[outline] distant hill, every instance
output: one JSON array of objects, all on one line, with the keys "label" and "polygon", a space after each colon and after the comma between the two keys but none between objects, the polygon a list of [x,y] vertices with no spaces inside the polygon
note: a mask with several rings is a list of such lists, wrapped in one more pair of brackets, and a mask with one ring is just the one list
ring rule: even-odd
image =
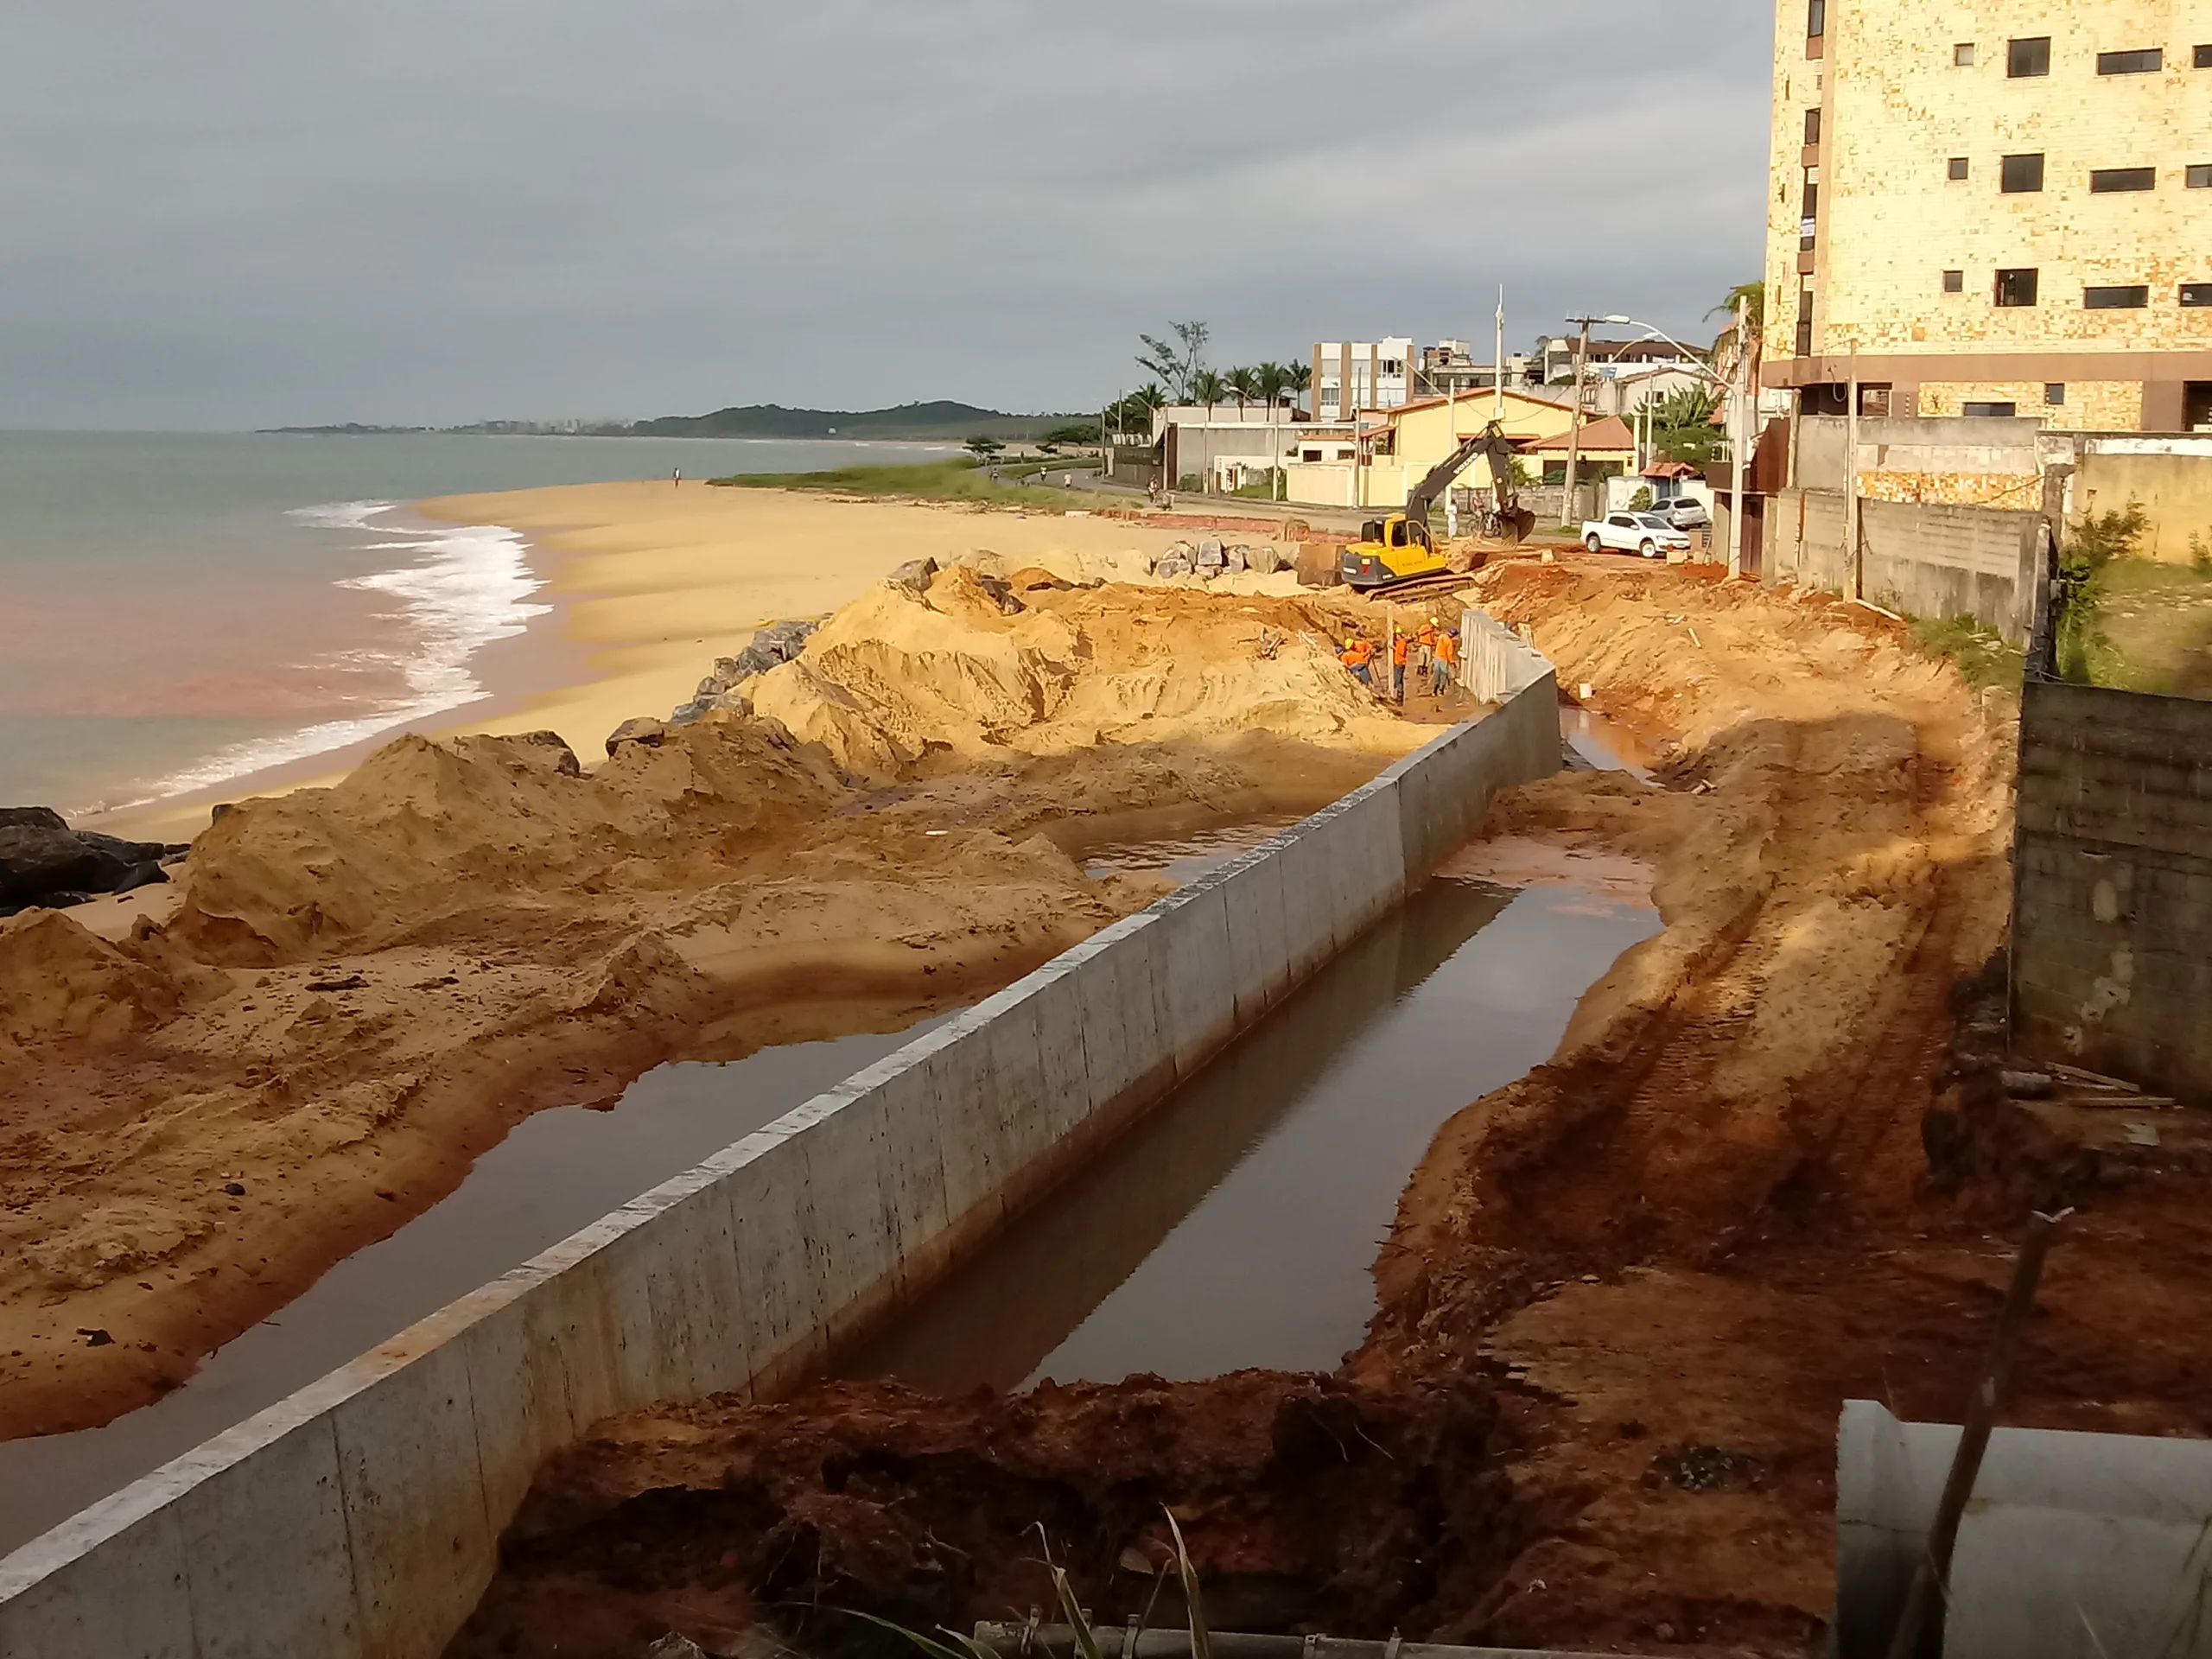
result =
[{"label": "distant hill", "polygon": [[[559,422],[493,421],[436,429],[453,433],[534,435],[621,436],[709,438],[850,439],[962,441],[976,435],[1009,440],[1034,439],[1056,426],[1086,417],[1065,415],[1015,416],[947,399],[865,411],[816,410],[772,404],[729,407],[701,416],[671,416],[634,422]],[[365,435],[429,431],[427,428],[351,424],[266,429],[275,432],[335,435]]]},{"label": "distant hill", "polygon": [[1029,438],[1076,417],[1066,416],[1014,416],[947,399],[865,411],[803,410],[773,404],[731,407],[698,416],[668,416],[634,423],[624,429],[629,435],[650,436],[887,440],[962,439],[979,435],[1007,439]]}]

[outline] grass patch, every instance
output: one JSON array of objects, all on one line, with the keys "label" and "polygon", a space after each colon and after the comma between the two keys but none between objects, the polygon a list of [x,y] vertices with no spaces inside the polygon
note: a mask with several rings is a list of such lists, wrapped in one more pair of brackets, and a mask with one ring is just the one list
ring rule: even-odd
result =
[{"label": "grass patch", "polygon": [[935,462],[847,467],[814,473],[741,474],[707,480],[712,485],[732,487],[786,489],[887,497],[962,501],[1046,510],[1087,509],[1097,505],[1096,498],[1077,492],[1008,482],[1005,479],[1075,469],[1069,463],[1002,462],[997,481],[971,458],[959,458]]},{"label": "grass patch", "polygon": [[2006,643],[1995,631],[1966,613],[1946,619],[1915,619],[1910,625],[1914,636],[1924,649],[1951,660],[1969,684],[1978,689],[1998,685],[2018,690],[2023,677],[2024,653],[2021,648]]},{"label": "grass patch", "polygon": [[2212,570],[2123,556],[2104,563],[2094,574],[2089,594],[2095,622],[2082,662],[2089,683],[2131,690],[2197,696],[2212,696]]}]

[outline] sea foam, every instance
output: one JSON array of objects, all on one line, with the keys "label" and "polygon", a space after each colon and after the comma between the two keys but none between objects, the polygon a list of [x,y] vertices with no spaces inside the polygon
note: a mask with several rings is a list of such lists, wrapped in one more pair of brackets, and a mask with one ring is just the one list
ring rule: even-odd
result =
[{"label": "sea foam", "polygon": [[498,525],[469,525],[416,532],[387,529],[373,522],[402,505],[388,501],[350,501],[292,510],[287,516],[312,529],[370,531],[390,537],[366,543],[364,550],[415,555],[411,562],[335,584],[391,596],[397,605],[384,615],[404,624],[410,638],[403,653],[363,651],[342,653],[338,661],[396,669],[409,693],[367,713],[236,744],[161,780],[141,799],[119,804],[133,807],[347,747],[394,728],[463,706],[486,695],[469,664],[484,645],[524,632],[531,618],[550,613],[551,607],[527,601],[543,584],[529,568],[520,532]]}]

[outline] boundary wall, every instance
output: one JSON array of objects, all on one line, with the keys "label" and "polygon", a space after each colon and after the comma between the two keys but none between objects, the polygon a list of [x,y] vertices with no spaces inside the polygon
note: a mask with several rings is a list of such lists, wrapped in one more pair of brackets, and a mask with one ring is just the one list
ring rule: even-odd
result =
[{"label": "boundary wall", "polygon": [[[2212,1620],[2203,1617],[2208,1538],[2212,1535],[2212,1441],[1996,1427],[1959,1530],[1945,1606],[1942,1649],[1947,1659],[2080,1659],[2100,1654],[2202,1659],[2212,1653]],[[1885,1659],[1962,1432],[1958,1426],[1900,1421],[1878,1402],[1847,1401],[1840,1423],[1837,1488],[1837,1597],[1832,1650],[1838,1659]]]},{"label": "boundary wall", "polygon": [[1455,727],[1320,813],[1061,955],[1038,971],[331,1375],[88,1509],[0,1562],[0,1656],[7,1659],[435,1659],[471,1612],[494,1572],[499,1540],[543,1459],[608,1415],[722,1390],[772,1397],[807,1376],[1089,1157],[1375,921],[1473,830],[1495,793],[1560,767],[1557,687],[1548,662],[1484,617],[1483,681],[1503,706],[1483,720]]},{"label": "boundary wall", "polygon": [[2037,679],[2031,675],[2022,687],[2011,950],[2011,1034],[2018,1052],[2114,1075],[2196,1106],[2212,1102],[2212,702]]}]

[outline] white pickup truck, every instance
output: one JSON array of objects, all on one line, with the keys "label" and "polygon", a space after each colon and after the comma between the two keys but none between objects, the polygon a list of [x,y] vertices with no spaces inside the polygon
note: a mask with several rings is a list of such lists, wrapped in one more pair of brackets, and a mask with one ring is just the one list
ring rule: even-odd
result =
[{"label": "white pickup truck", "polygon": [[1656,558],[1675,551],[1687,553],[1692,546],[1690,537],[1656,512],[1618,512],[1582,524],[1583,544],[1592,553],[1611,550],[1637,552],[1647,558]]}]

